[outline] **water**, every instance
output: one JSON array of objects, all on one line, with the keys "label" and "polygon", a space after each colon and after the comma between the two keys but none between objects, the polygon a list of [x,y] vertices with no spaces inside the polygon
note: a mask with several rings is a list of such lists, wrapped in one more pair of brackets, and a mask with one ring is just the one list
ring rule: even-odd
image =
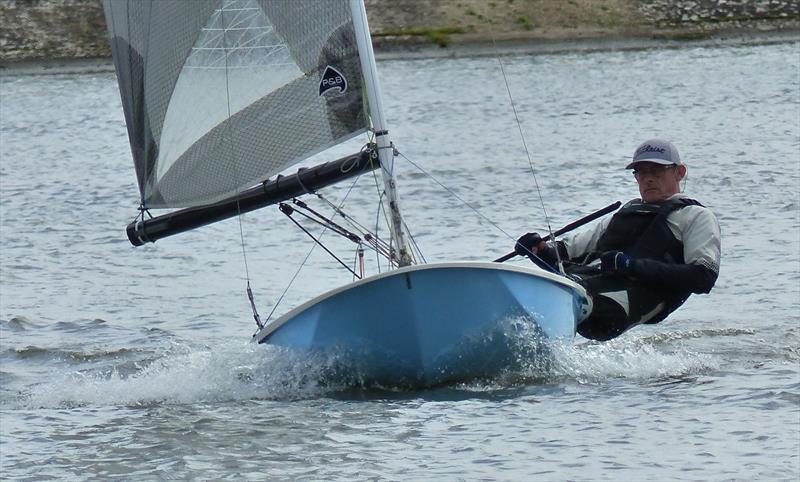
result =
[{"label": "water", "polygon": [[[615,341],[556,347],[552,361],[530,360],[522,369],[499,378],[418,392],[355,390],[319,382],[332,360],[299,357],[248,343],[254,328],[244,290],[248,270],[262,315],[268,314],[312,246],[274,207],[244,216],[241,223],[231,220],[140,248],[130,248],[122,229],[135,214],[137,192],[115,78],[112,74],[3,76],[0,92],[0,247],[0,474],[8,480],[325,480],[329,479],[450,480],[794,480],[800,473],[800,57],[797,43],[503,57],[503,66],[553,229],[607,204],[636,196],[634,180],[622,168],[635,145],[652,135],[674,139],[690,169],[685,190],[718,212],[724,237],[721,275],[712,295],[695,296],[661,325],[636,328]],[[382,61],[380,65],[390,125],[401,153],[450,187],[451,195],[406,161],[398,160],[401,200],[407,220],[428,261],[493,259],[509,251],[518,233],[546,227],[544,215],[497,58]],[[275,313],[350,279],[320,250],[315,250]],[[366,176],[346,198],[345,209],[369,225],[377,210]],[[331,245],[350,261],[353,248],[326,236]],[[326,192],[337,203],[348,195],[349,183]],[[353,144],[335,149],[326,159],[352,152]],[[451,194],[463,198],[487,217],[482,219]]]}]

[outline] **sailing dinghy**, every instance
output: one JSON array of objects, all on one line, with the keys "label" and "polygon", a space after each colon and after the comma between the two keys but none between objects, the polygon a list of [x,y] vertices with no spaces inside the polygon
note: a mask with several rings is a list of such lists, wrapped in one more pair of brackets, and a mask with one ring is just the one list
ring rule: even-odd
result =
[{"label": "sailing dinghy", "polygon": [[[589,313],[591,302],[583,288],[563,275],[544,269],[486,262],[416,263],[403,224],[394,171],[394,150],[387,127],[363,0],[194,0],[190,1],[104,0],[104,7],[139,188],[140,214],[127,228],[128,239],[137,246],[257,209],[295,199],[369,170],[380,169],[391,240],[386,244],[368,233],[361,241],[388,256],[391,270],[361,278],[321,295],[264,324],[253,306],[258,329],[253,341],[304,351],[330,351],[342,354],[362,384],[370,385],[423,387],[496,375],[509,368],[515,356],[508,340],[521,325],[546,340],[573,340],[577,323]],[[364,133],[370,139],[360,152],[289,175],[279,175],[292,165]],[[173,211],[154,217],[144,215],[161,207]],[[295,208],[283,203],[280,208],[289,215]]]}]

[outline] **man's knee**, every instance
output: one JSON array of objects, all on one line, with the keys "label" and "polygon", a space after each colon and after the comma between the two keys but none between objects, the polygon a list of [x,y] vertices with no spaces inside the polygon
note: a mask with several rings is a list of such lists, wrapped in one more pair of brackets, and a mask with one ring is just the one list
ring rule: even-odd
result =
[{"label": "man's knee", "polygon": [[628,320],[628,314],[623,307],[613,300],[604,296],[600,295],[593,298],[593,309],[591,314],[588,318],[578,325],[577,332],[585,338],[601,341],[606,341],[615,338],[620,335],[633,325]]}]

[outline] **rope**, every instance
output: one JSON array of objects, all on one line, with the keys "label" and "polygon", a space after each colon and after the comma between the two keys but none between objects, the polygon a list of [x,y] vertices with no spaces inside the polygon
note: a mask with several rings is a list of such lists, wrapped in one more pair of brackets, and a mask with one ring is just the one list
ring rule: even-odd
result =
[{"label": "rope", "polygon": [[143,223],[145,220],[145,215],[146,213],[150,220],[154,217],[148,208],[147,209],[142,201],[138,209],[139,211],[138,215],[133,219],[135,220],[140,218]]}]

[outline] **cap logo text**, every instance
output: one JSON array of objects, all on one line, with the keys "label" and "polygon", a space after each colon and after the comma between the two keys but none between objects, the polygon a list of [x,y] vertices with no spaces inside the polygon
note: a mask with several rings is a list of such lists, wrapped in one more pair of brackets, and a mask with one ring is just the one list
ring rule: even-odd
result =
[{"label": "cap logo text", "polygon": [[665,148],[659,147],[652,147],[654,146],[647,144],[649,145],[643,146],[641,147],[637,150],[635,155],[638,156],[646,152],[655,152],[663,154],[665,152]]}]

